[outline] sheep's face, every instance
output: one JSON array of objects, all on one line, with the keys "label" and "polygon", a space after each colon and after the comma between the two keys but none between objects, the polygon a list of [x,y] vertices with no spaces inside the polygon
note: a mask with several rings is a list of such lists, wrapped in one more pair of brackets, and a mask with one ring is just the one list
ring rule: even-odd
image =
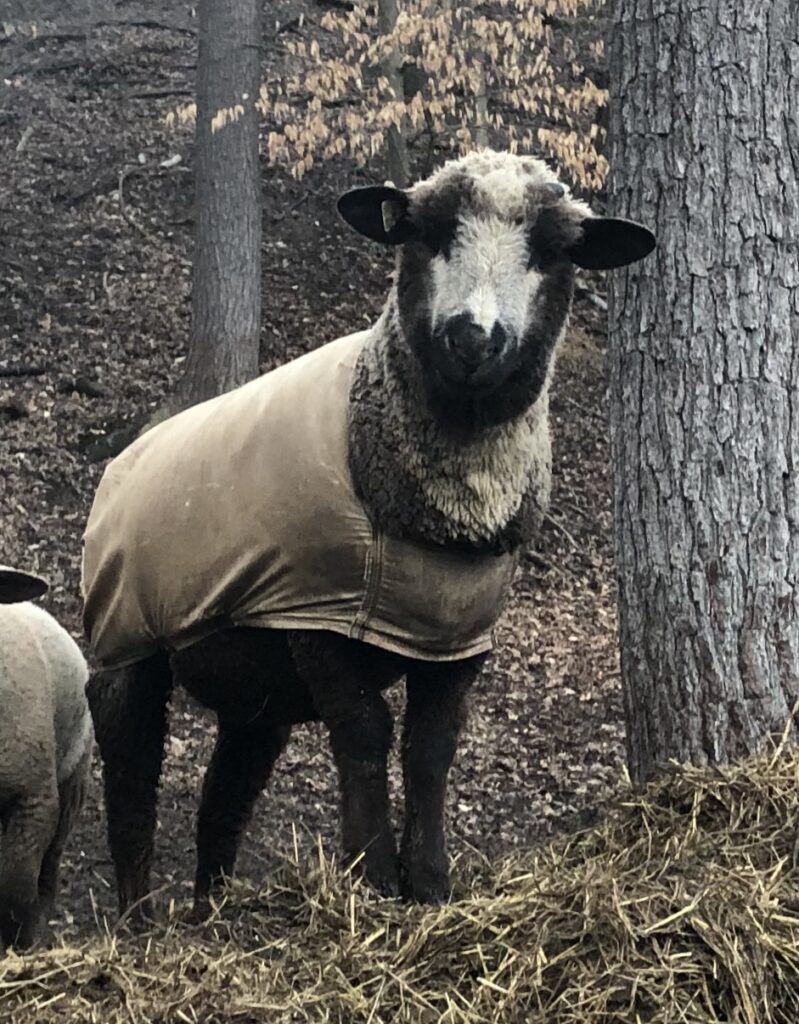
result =
[{"label": "sheep's face", "polygon": [[358,189],[343,196],[338,207],[347,221],[367,237],[401,246],[398,259],[397,308],[402,333],[422,369],[425,386],[434,406],[449,415],[456,412],[497,423],[520,414],[538,398],[546,382],[555,347],[564,329],[571,302],[575,265],[596,268],[618,267],[647,255],[655,241],[649,230],[627,221],[593,217],[588,207],[573,199],[541,160],[484,151],[447,164],[431,178],[404,192],[389,187]]}]

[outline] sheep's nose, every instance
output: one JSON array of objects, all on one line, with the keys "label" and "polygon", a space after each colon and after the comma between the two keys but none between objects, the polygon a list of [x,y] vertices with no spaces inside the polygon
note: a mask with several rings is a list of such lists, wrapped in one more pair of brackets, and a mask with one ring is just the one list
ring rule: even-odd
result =
[{"label": "sheep's nose", "polygon": [[446,323],[444,333],[447,347],[451,355],[455,357],[467,373],[472,373],[484,364],[493,360],[503,352],[507,342],[507,334],[500,324],[495,323],[490,335],[481,327],[473,322],[470,316],[465,314],[452,317]]}]

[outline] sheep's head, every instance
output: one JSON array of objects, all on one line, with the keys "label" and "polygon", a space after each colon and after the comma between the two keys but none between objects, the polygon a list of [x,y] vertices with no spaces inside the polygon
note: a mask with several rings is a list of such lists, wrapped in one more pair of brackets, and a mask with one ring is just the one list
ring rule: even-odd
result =
[{"label": "sheep's head", "polygon": [[482,421],[500,422],[522,413],[541,393],[570,308],[575,266],[596,269],[618,268],[647,256],[655,244],[651,231],[625,219],[594,217],[587,206],[573,198],[542,160],[504,153],[480,152],[448,163],[430,178],[405,191],[387,187],[367,187],[348,192],[338,201],[341,214],[354,229],[374,240],[398,247],[397,305],[401,330],[421,367],[426,388],[436,408],[468,416],[479,408]]},{"label": "sheep's head", "polygon": [[14,603],[32,600],[44,594],[48,588],[47,583],[40,577],[5,566],[0,565],[0,604]]}]

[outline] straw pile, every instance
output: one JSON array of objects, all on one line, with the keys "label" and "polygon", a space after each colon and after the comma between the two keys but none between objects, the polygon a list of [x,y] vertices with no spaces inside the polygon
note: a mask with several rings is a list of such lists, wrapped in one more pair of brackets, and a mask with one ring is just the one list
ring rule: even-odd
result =
[{"label": "straw pile", "polygon": [[321,858],[311,864],[289,859],[265,892],[235,886],[210,923],[197,927],[177,921],[147,935],[107,935],[85,944],[0,961],[0,1020],[5,1024],[74,1022],[171,1024],[175,1022],[339,1022],[343,1024],[479,1024],[600,1024],[731,1022],[738,1024],[795,1024],[799,1019],[799,887],[797,825],[799,802],[799,755],[782,753],[723,771],[679,769],[615,807],[600,826],[493,865],[474,861],[459,866],[454,902],[431,910],[376,899]]}]

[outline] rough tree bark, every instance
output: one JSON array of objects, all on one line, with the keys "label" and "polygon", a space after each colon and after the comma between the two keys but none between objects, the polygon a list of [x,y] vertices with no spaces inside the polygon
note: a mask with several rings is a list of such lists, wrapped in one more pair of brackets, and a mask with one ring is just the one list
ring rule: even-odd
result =
[{"label": "rough tree bark", "polygon": [[[261,193],[259,163],[259,119],[254,104],[259,92],[261,0],[201,0],[199,11],[199,44],[197,74],[197,111],[195,145],[195,241],[192,287],[192,321],[190,345],[185,373],[178,387],[179,405],[191,404],[238,386],[257,375],[261,311]],[[238,110],[237,116],[214,130],[219,110]]]},{"label": "rough tree bark", "polygon": [[473,135],[476,146],[484,149],[489,145],[488,122],[488,102],[487,89],[484,69],[481,62],[478,78],[478,82],[475,94],[475,127]]},{"label": "rough tree bark", "polygon": [[610,53],[612,194],[615,212],[647,222],[659,235],[657,252],[629,272],[615,274],[611,288],[611,402],[622,667],[631,775],[645,779],[667,757],[700,764],[732,760],[763,748],[769,736],[782,731],[799,695],[799,494],[796,489],[799,434],[799,4],[786,0],[616,0]]},{"label": "rough tree bark", "polygon": [[[393,125],[388,128],[386,160],[388,177],[398,189],[408,187],[410,178],[409,161],[404,122],[397,126]],[[396,99],[404,99],[404,88],[401,53],[395,48],[387,57],[383,69],[385,75]],[[378,0],[378,30],[381,35],[387,35],[393,31],[397,21],[399,10],[398,0]]]}]

